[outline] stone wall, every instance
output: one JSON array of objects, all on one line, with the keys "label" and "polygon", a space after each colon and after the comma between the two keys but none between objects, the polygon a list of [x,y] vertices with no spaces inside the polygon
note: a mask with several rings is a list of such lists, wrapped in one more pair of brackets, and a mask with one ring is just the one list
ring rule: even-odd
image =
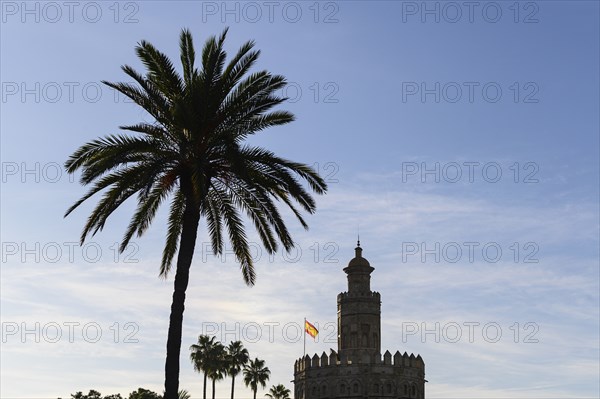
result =
[{"label": "stone wall", "polygon": [[307,355],[297,360],[294,365],[295,399],[317,399],[368,398],[372,399],[385,398],[409,398],[424,399],[424,363],[420,355],[411,354],[396,352],[393,357],[388,350],[383,356],[376,356],[369,358],[365,356],[361,359],[349,359],[339,358],[337,352],[333,351],[328,357],[324,351],[320,357],[316,354],[311,357]]}]

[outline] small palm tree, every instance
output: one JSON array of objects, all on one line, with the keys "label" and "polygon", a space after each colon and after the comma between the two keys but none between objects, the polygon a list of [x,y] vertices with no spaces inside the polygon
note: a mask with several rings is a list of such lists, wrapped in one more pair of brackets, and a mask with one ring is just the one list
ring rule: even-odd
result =
[{"label": "small palm tree", "polygon": [[148,72],[144,75],[127,65],[121,68],[136,84],[103,82],[144,109],[153,119],[152,123],[145,122],[119,127],[134,134],[114,134],[88,142],[77,149],[64,164],[69,174],[82,170],[81,183],[93,187],[67,210],[65,217],[97,193],[104,193],[88,218],[80,238],[81,243],[103,229],[109,216],[127,200],[137,193],[137,207],[121,242],[120,251],[125,250],[134,235],[141,236],[147,231],[161,204],[170,202],[166,238],[159,275],[166,278],[176,255],[176,268],[166,348],[165,375],[165,399],[177,399],[179,387],[180,356],[185,298],[200,220],[204,218],[214,253],[221,255],[228,235],[246,283],[251,286],[256,282],[253,261],[242,214],[252,221],[268,254],[276,252],[280,243],[288,252],[295,246],[276,203],[280,201],[290,208],[303,227],[308,227],[297,207],[314,214],[316,207],[313,197],[301,183],[305,181],[314,193],[323,194],[327,188],[323,179],[310,166],[284,159],[263,148],[249,145],[247,138],[270,127],[283,125],[293,121],[295,117],[290,112],[272,109],[287,100],[276,93],[286,85],[285,77],[264,71],[248,74],[260,55],[252,41],[245,43],[228,63],[224,45],[227,29],[220,36],[207,39],[201,54],[201,69],[195,67],[195,53],[191,33],[187,30],[181,31],[179,47],[183,74],[178,72],[169,58],[147,41],[141,41],[135,50]]},{"label": "small palm tree", "polygon": [[270,377],[270,372],[269,368],[265,366],[265,361],[257,358],[254,360],[250,360],[249,364],[245,366],[243,370],[244,380],[245,385],[250,387],[253,392],[253,398],[256,399],[257,391],[259,384],[262,388],[266,387],[266,383]]},{"label": "small palm tree", "polygon": [[273,385],[265,396],[266,396],[272,399],[290,399],[291,390],[287,389],[283,384],[279,384],[277,385]]},{"label": "small palm tree", "polygon": [[210,350],[207,355],[206,364],[207,374],[208,378],[212,380],[212,399],[215,399],[216,387],[216,381],[222,380],[225,376],[227,371],[227,367],[226,354],[225,347],[218,341]]},{"label": "small palm tree", "polygon": [[210,354],[217,342],[215,337],[210,337],[206,335],[200,335],[198,338],[198,343],[190,346],[190,359],[192,362],[195,370],[204,374],[203,399],[206,399],[206,389],[209,370],[210,358]]},{"label": "small palm tree", "polygon": [[235,379],[242,369],[249,361],[249,354],[246,348],[244,348],[241,341],[232,341],[226,349],[227,351],[227,361],[228,365],[227,374],[232,377],[231,394],[231,399],[234,399],[234,395]]}]

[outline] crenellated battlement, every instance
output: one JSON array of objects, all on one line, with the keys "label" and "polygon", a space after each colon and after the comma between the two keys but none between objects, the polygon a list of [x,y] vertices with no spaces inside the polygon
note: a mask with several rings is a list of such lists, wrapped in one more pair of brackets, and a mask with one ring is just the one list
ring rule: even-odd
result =
[{"label": "crenellated battlement", "polygon": [[333,349],[328,357],[324,351],[321,356],[314,354],[312,358],[307,355],[296,360],[294,366],[294,372],[299,373],[307,370],[328,367],[342,367],[352,365],[358,365],[365,364],[391,366],[394,368],[412,368],[424,370],[424,362],[420,355],[408,354],[406,351],[403,355],[398,351],[393,355],[387,350],[382,357],[380,354],[373,356],[366,355],[359,359],[353,359],[343,356],[340,357]]},{"label": "crenellated battlement", "polygon": [[375,298],[379,300],[380,300],[380,292],[370,291],[368,292],[360,292],[354,293],[342,292],[337,295],[338,301],[342,299],[349,298],[363,297],[370,298]]}]

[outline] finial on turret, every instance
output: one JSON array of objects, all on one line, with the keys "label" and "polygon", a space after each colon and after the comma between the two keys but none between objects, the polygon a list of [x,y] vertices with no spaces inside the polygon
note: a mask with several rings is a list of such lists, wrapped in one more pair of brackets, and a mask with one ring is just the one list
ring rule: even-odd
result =
[{"label": "finial on turret", "polygon": [[360,238],[358,237],[357,243],[357,247],[355,249],[355,258],[362,258],[362,249],[360,245]]}]

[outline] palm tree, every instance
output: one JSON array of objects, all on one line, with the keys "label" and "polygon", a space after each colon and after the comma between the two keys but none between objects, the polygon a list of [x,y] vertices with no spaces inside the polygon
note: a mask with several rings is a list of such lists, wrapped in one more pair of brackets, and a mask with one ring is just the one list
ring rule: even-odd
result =
[{"label": "palm tree", "polygon": [[218,343],[215,337],[210,337],[206,335],[200,335],[198,338],[198,343],[190,346],[190,360],[192,361],[195,371],[204,373],[203,399],[206,399],[206,390],[208,374],[211,366],[211,353],[215,350],[213,349]]},{"label": "palm tree", "polygon": [[248,363],[249,359],[249,354],[247,350],[243,346],[242,341],[232,341],[227,348],[227,361],[228,365],[227,374],[231,376],[232,380],[231,389],[231,399],[235,399],[234,398],[235,377],[239,374],[243,367]]},{"label": "palm tree", "polygon": [[210,378],[212,382],[212,399],[215,399],[216,387],[216,381],[222,380],[225,377],[227,370],[226,351],[224,346],[219,342],[211,348],[207,355],[207,360],[206,365],[208,378]]},{"label": "palm tree", "polygon": [[257,390],[259,383],[263,389],[270,376],[270,372],[269,368],[265,366],[265,361],[257,358],[254,360],[250,360],[249,364],[245,366],[243,370],[244,378],[244,383],[252,389],[254,395],[253,398],[256,399]]},{"label": "palm tree", "polygon": [[279,384],[277,385],[273,385],[265,396],[266,396],[272,399],[290,399],[291,390],[287,389],[283,384]]},{"label": "palm tree", "polygon": [[134,134],[115,134],[96,139],[81,146],[65,162],[67,173],[83,170],[80,181],[84,185],[93,184],[90,190],[66,211],[65,217],[96,193],[105,192],[88,218],[81,235],[80,242],[102,230],[109,216],[130,197],[137,193],[137,207],[121,242],[120,251],[124,250],[134,235],[141,236],[149,227],[160,205],[170,200],[167,234],[160,269],[160,276],[166,279],[176,253],[177,258],[167,342],[165,368],[165,399],[176,399],[178,394],[182,327],[186,292],[199,223],[204,218],[214,254],[222,254],[225,229],[241,268],[244,281],[251,287],[255,281],[255,271],[241,212],[247,215],[254,225],[268,254],[277,251],[279,243],[288,251],[295,247],[275,201],[280,201],[290,208],[304,228],[309,228],[296,206],[310,213],[315,213],[316,205],[311,193],[300,183],[305,182],[314,193],[323,194],[327,188],[323,179],[309,166],[284,159],[263,148],[244,143],[248,137],[272,126],[284,125],[295,119],[290,112],[271,109],[287,99],[274,94],[286,85],[285,77],[264,71],[247,74],[260,55],[252,41],[246,42],[226,65],[227,54],[223,49],[227,28],[218,38],[210,37],[203,47],[200,70],[195,67],[195,54],[191,33],[185,29],[180,34],[180,49],[183,77],[177,72],[168,57],[146,41],[141,41],[135,49],[147,72],[144,76],[129,66],[122,66],[123,71],[137,83],[103,83],[121,93],[140,106],[155,120],[152,124],[144,122],[119,127]]}]

